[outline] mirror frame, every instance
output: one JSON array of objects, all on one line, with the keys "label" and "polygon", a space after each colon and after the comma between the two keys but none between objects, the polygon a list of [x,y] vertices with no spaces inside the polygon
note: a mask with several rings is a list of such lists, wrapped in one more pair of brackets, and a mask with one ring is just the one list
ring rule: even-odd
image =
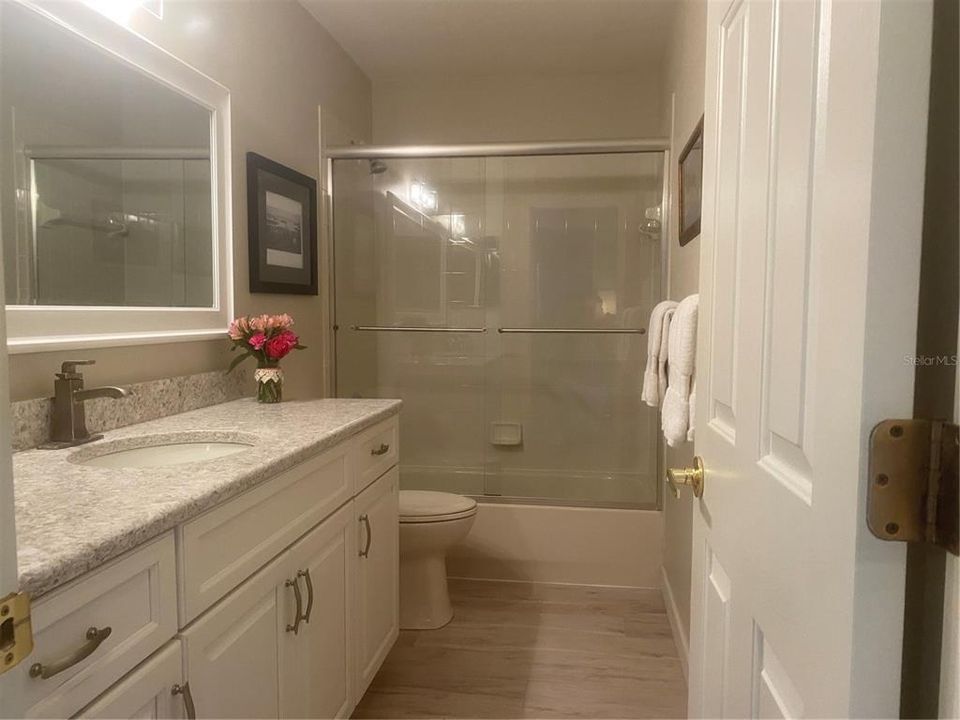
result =
[{"label": "mirror frame", "polygon": [[6,305],[8,345],[11,354],[58,350],[207,340],[225,336],[227,325],[233,317],[233,268],[230,121],[230,94],[227,88],[143,37],[81,2],[55,3],[55,12],[32,0],[17,0],[18,4],[55,23],[101,51],[204,107],[211,112],[210,158],[213,261],[214,305],[209,308],[172,307]]}]

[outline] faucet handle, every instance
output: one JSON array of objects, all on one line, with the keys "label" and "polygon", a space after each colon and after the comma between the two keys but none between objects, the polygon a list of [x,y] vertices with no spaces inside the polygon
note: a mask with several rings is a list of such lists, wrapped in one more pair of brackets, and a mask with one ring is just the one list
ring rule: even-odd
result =
[{"label": "faucet handle", "polygon": [[77,372],[76,366],[83,365],[91,365],[95,364],[96,360],[83,360],[81,361],[63,361],[61,368],[61,372],[56,375],[62,379],[75,379],[81,377],[81,373]]}]

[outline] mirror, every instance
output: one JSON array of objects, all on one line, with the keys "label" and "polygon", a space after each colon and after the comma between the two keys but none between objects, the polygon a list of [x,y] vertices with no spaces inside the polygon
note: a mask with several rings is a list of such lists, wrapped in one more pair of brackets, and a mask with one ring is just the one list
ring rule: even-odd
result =
[{"label": "mirror", "polygon": [[212,110],[36,10],[12,3],[2,3],[0,15],[0,207],[7,306],[214,308],[217,302],[215,222],[212,165]]}]

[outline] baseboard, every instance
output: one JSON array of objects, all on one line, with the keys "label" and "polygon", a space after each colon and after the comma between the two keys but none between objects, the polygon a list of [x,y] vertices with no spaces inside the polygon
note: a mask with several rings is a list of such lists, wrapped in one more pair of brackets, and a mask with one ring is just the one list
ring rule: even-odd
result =
[{"label": "baseboard", "polygon": [[677,647],[685,680],[689,681],[688,672],[689,650],[689,644],[671,586],[665,568],[661,567],[662,592],[666,608],[666,612],[670,623],[675,643]]}]

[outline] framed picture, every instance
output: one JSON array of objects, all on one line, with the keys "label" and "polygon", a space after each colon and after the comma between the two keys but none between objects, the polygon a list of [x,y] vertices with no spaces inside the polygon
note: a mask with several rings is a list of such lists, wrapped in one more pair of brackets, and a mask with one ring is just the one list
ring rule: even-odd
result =
[{"label": "framed picture", "polygon": [[317,194],[316,181],[312,178],[252,152],[247,152],[248,237],[250,288],[252,293],[318,294],[317,229]]},{"label": "framed picture", "polygon": [[703,155],[703,116],[679,156],[679,245],[684,246],[700,234],[701,225],[702,177]]}]

